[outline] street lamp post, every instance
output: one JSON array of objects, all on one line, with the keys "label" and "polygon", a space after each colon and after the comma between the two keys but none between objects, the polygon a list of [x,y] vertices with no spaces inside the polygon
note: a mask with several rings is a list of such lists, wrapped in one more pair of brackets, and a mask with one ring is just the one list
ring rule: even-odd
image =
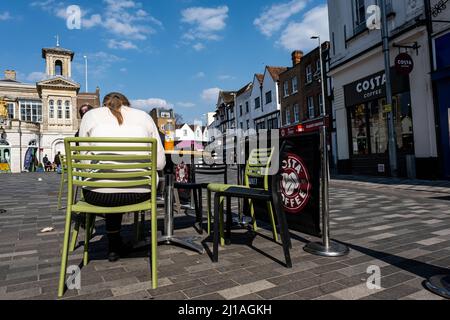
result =
[{"label": "street lamp post", "polygon": [[330,177],[328,147],[327,136],[326,105],[325,82],[322,46],[320,36],[314,36],[310,39],[318,40],[319,48],[321,75],[322,105],[321,112],[321,116],[323,123],[321,130],[321,154],[322,162],[321,185],[322,203],[321,207],[322,221],[322,242],[309,242],[304,248],[305,251],[312,254],[328,257],[337,257],[346,255],[349,251],[348,247],[342,244],[330,240],[329,221],[329,181]]},{"label": "street lamp post", "polygon": [[85,54],[84,58],[85,62],[85,91],[87,94],[88,90],[88,58]]},{"label": "street lamp post", "polygon": [[[0,140],[3,141],[7,139],[7,134],[4,128],[3,127],[2,125],[0,128]],[[6,210],[0,208],[0,214],[2,214],[6,213]]]},{"label": "street lamp post", "polygon": [[397,156],[397,149],[396,136],[394,122],[392,91],[391,81],[390,62],[389,37],[388,25],[387,20],[387,9],[385,0],[381,0],[380,5],[381,5],[382,27],[382,37],[384,57],[385,68],[386,82],[386,109],[388,117],[388,131],[389,141],[388,145],[390,170],[393,177],[397,177],[398,173]]}]

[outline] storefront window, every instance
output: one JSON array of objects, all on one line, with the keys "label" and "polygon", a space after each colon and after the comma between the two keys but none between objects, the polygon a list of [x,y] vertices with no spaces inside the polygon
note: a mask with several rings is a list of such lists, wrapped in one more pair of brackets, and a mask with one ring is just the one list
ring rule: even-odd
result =
[{"label": "storefront window", "polygon": [[350,108],[350,117],[352,136],[352,149],[354,155],[365,155],[369,154],[368,137],[367,129],[366,110],[366,106],[363,104]]},{"label": "storefront window", "polygon": [[371,152],[373,154],[382,154],[386,152],[388,147],[388,136],[387,119],[386,115],[383,111],[383,105],[385,104],[385,100],[383,99],[367,103],[368,104],[370,132]]},{"label": "storefront window", "polygon": [[395,115],[394,119],[396,124],[397,142],[399,150],[405,153],[414,153],[414,145],[413,128],[412,119],[411,98],[409,93],[403,93],[395,96],[393,100],[393,104]]},{"label": "storefront window", "polygon": [[[387,115],[384,111],[385,99],[379,99],[349,108],[349,113],[351,125],[352,145],[353,155],[384,154],[388,153],[388,126]],[[410,93],[403,93],[393,97],[394,122],[397,140],[397,148],[401,153],[410,154],[414,154],[414,144],[412,120],[412,114]]]}]

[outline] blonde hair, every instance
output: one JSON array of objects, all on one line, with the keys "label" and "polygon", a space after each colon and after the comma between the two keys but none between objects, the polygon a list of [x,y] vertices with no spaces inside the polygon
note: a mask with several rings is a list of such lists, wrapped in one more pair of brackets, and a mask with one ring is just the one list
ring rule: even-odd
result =
[{"label": "blonde hair", "polygon": [[121,107],[124,106],[130,107],[130,103],[128,99],[122,94],[117,92],[112,92],[105,96],[103,101],[103,105],[109,109],[113,115],[117,118],[119,125],[123,125],[123,117],[121,111]]}]

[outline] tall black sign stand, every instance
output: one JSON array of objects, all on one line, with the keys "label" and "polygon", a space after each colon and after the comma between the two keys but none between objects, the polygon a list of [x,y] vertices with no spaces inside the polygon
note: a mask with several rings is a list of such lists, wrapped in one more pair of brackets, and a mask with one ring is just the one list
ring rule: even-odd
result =
[{"label": "tall black sign stand", "polygon": [[329,166],[329,161],[327,143],[327,137],[326,122],[324,119],[324,125],[321,129],[321,162],[322,166],[321,175],[321,199],[322,203],[321,207],[322,219],[322,242],[309,242],[304,248],[305,251],[312,254],[328,257],[338,257],[346,255],[349,253],[349,248],[342,244],[334,242],[330,240],[329,221],[329,173],[330,175]]}]

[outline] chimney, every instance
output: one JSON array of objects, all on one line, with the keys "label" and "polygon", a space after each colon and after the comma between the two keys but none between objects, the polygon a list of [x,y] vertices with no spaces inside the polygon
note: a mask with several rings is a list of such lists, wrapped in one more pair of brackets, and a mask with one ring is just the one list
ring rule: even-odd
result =
[{"label": "chimney", "polygon": [[299,50],[297,50],[292,53],[292,62],[293,66],[295,66],[300,63],[303,56],[303,52]]},{"label": "chimney", "polygon": [[4,75],[5,79],[8,80],[12,80],[16,81],[16,71],[12,70],[5,70]]}]

